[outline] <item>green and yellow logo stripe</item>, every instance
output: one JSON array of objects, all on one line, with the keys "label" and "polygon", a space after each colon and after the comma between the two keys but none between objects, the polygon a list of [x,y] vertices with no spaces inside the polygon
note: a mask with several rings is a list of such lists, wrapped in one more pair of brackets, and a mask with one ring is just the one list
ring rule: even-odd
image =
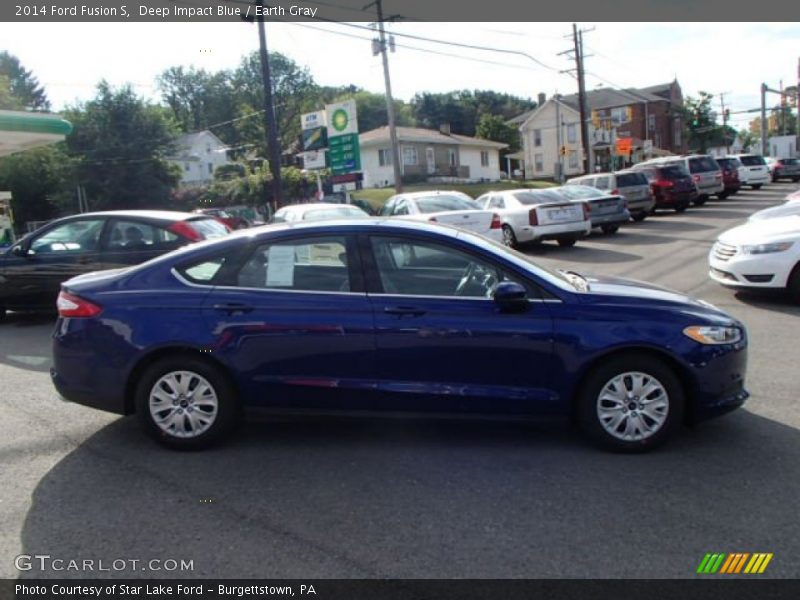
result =
[{"label": "green and yellow logo stripe", "polygon": [[697,569],[697,574],[738,574],[742,573],[747,574],[759,574],[764,573],[769,563],[773,557],[773,553],[707,553],[704,557]]}]

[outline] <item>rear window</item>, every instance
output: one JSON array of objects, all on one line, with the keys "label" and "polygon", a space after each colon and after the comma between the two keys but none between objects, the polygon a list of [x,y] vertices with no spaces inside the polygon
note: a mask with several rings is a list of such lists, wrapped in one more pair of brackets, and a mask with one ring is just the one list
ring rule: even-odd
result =
[{"label": "rear window", "polygon": [[800,164],[800,160],[799,162],[798,159],[794,158],[790,158],[786,159],[780,159],[779,162],[784,165],[796,165]]},{"label": "rear window", "polygon": [[[537,190],[533,191],[517,192],[512,195],[522,204],[525,205],[533,205],[556,202],[562,202],[565,200],[564,196],[553,190]],[[570,188],[579,187],[584,187],[582,186],[570,186]]]},{"label": "rear window", "polygon": [[420,212],[425,214],[445,211],[464,210],[475,210],[478,206],[472,202],[460,197],[447,195],[439,195],[435,196],[416,198],[414,199]]},{"label": "rear window", "polygon": [[669,165],[667,166],[661,167],[657,170],[660,172],[660,176],[666,179],[676,179],[688,177],[688,173],[684,167],[680,165]]},{"label": "rear window", "polygon": [[742,164],[746,166],[762,166],[766,164],[766,163],[763,157],[755,155],[745,156],[740,157]]},{"label": "rear window", "polygon": [[188,221],[188,224],[204,239],[213,239],[222,237],[228,234],[228,230],[226,226],[213,218],[206,218],[204,219],[196,219]]},{"label": "rear window", "polygon": [[565,197],[571,200],[596,198],[601,197],[606,195],[605,192],[593,187],[582,185],[572,185],[574,186],[564,187],[558,191]]},{"label": "rear window", "polygon": [[617,187],[625,187],[639,185],[647,185],[648,181],[645,175],[641,173],[618,173],[616,177],[617,179]]},{"label": "rear window", "polygon": [[692,173],[715,171],[719,170],[719,166],[714,159],[708,156],[689,158],[689,168]]}]

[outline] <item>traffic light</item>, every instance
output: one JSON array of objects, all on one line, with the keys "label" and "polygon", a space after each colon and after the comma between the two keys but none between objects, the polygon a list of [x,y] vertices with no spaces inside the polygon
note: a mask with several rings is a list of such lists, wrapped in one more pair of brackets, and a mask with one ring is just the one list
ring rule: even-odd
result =
[{"label": "traffic light", "polygon": [[697,108],[695,110],[692,117],[691,125],[695,127],[699,126],[700,120],[700,112]]},{"label": "traffic light", "polygon": [[727,122],[730,118],[730,109],[728,108],[727,107],[724,111],[724,121]]}]

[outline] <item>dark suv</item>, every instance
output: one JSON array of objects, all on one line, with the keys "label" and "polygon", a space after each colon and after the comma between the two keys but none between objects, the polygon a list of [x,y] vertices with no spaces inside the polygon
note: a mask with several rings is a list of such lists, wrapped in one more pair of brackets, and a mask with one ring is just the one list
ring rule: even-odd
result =
[{"label": "dark suv", "polygon": [[697,193],[692,177],[683,166],[676,164],[667,165],[641,164],[633,167],[636,171],[641,171],[648,178],[655,202],[654,209],[672,209],[679,213],[686,210],[692,201],[696,199]]},{"label": "dark suv", "polygon": [[735,194],[741,189],[741,183],[739,177],[739,169],[742,165],[741,161],[735,157],[720,157],[715,159],[722,171],[722,177],[724,186],[724,190],[717,194],[718,198],[722,199]]}]

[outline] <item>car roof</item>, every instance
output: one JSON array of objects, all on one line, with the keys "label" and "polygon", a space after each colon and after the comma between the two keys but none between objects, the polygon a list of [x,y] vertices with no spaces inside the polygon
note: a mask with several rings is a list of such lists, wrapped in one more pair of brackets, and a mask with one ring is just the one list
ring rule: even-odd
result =
[{"label": "car roof", "polygon": [[279,208],[276,213],[280,211],[291,212],[305,212],[309,210],[323,209],[327,209],[339,207],[349,207],[354,209],[361,210],[360,207],[354,205],[341,203],[330,203],[321,202],[317,203],[293,204]]},{"label": "car roof", "polygon": [[392,197],[402,197],[408,199],[414,199],[422,197],[427,197],[439,195],[454,195],[463,196],[469,198],[470,196],[466,193],[455,190],[432,190],[428,191],[422,191],[397,194]]},{"label": "car roof", "polygon": [[192,219],[204,218],[204,215],[186,212],[161,210],[118,210],[114,211],[101,211],[77,214],[62,218],[89,217],[111,217],[134,218],[142,218],[166,221],[178,221]]}]

